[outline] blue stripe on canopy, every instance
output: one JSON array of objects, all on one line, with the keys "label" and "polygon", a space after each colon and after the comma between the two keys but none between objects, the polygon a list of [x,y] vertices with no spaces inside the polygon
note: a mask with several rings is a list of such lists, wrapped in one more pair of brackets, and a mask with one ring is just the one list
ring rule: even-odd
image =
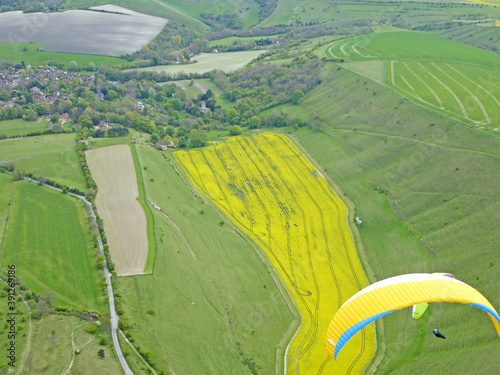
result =
[{"label": "blue stripe on canopy", "polygon": [[500,316],[491,308],[482,304],[469,303],[468,305],[471,305],[480,309],[488,313],[495,318],[498,322],[500,325]]},{"label": "blue stripe on canopy", "polygon": [[355,334],[366,326],[378,319],[397,310],[392,310],[390,311],[384,312],[373,316],[358,323],[354,325],[348,329],[342,334],[337,343],[335,349],[334,355],[335,359],[338,353],[341,349]]}]

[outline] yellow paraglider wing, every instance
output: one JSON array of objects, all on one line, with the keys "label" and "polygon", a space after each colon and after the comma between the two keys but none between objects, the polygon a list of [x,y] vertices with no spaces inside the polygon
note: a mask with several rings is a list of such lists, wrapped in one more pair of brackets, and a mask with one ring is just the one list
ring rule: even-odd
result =
[{"label": "yellow paraglider wing", "polygon": [[[412,317],[415,319],[419,319],[425,312],[427,309],[429,305],[429,303],[423,303],[419,304],[413,305],[412,313]],[[433,274],[446,276],[449,277],[454,278],[456,277],[452,274],[448,273],[433,273]]]},{"label": "yellow paraglider wing", "polygon": [[492,320],[500,337],[500,317],[493,307],[483,295],[475,289],[461,281],[446,276],[433,274],[409,274],[394,277],[377,282],[361,290],[344,303],[334,316],[328,328],[326,338],[326,348],[329,355],[335,359],[342,348],[352,336],[364,327],[377,319],[397,310],[417,304],[432,302],[458,302],[472,305],[488,313]]}]

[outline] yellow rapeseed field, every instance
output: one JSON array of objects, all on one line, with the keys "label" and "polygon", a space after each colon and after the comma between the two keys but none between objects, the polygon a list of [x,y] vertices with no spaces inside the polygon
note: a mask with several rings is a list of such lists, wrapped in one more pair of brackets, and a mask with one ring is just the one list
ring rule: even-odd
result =
[{"label": "yellow rapeseed field", "polygon": [[288,347],[286,360],[287,374],[361,374],[375,353],[375,333],[373,325],[363,330],[347,343],[335,361],[327,356],[324,344],[326,329],[333,315],[343,302],[368,284],[357,254],[351,231],[347,223],[347,208],[319,172],[297,148],[285,136],[272,133],[260,133],[249,136],[233,137],[222,143],[201,149],[175,152],[174,157],[197,190],[216,205],[236,225],[263,250],[289,292],[301,315],[301,326]]}]

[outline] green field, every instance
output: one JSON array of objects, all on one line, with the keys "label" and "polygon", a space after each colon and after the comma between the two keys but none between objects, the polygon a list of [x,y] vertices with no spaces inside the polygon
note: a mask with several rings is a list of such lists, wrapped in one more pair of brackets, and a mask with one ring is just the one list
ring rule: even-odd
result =
[{"label": "green field", "polygon": [[4,237],[7,220],[11,205],[13,188],[11,176],[0,172],[0,251],[2,250]]},{"label": "green field", "polygon": [[31,122],[25,121],[21,119],[15,119],[13,120],[8,120],[0,121],[0,134],[5,134],[7,137],[18,136],[16,135],[23,136],[31,132],[40,131],[44,131],[48,129],[46,126],[49,123],[40,118],[38,121]]},{"label": "green field", "polygon": [[190,28],[195,32],[200,33],[208,31],[209,27],[199,20],[172,6],[172,2],[168,1],[138,0],[69,0],[60,7],[60,9],[80,9],[94,6],[112,4],[138,12],[168,19],[173,20]]},{"label": "green field", "polygon": [[191,64],[181,65],[163,65],[144,68],[125,70],[126,71],[130,71],[134,70],[141,71],[165,72],[169,75],[174,75],[180,73],[200,73],[200,74],[208,72],[212,70],[221,70],[225,72],[230,72],[239,69],[264,52],[263,50],[251,50],[253,51],[233,52],[223,53],[201,54],[194,57],[195,62]]},{"label": "green field", "polygon": [[[137,146],[137,152],[142,167],[146,198],[156,203],[166,214],[153,210],[155,234],[157,250],[153,276],[120,278],[118,289],[122,297],[126,317],[134,324],[131,332],[136,344],[144,351],[151,351],[153,359],[160,369],[178,374],[197,374],[202,373],[227,374],[231,373],[246,374],[252,372],[241,362],[252,359],[259,368],[258,373],[274,373],[276,364],[276,346],[292,320],[292,315],[266,268],[253,248],[234,232],[228,223],[220,225],[222,218],[207,204],[191,192],[160,152],[148,146]],[[150,309],[154,310],[153,315],[145,312]]]},{"label": "green field", "polygon": [[222,94],[221,89],[217,86],[210,79],[206,78],[204,79],[198,79],[194,80],[194,84],[191,84],[191,80],[183,80],[173,81],[170,83],[174,83],[178,86],[181,87],[185,90],[186,96],[189,99],[197,98],[198,95],[205,93],[209,88],[213,92],[216,97]]},{"label": "green field", "polygon": [[500,70],[496,68],[460,64],[427,62],[392,62],[386,64],[386,72],[391,75],[387,80],[398,89],[402,90],[404,95],[408,96],[435,108],[443,110],[452,114],[482,125],[500,123],[500,91],[499,87],[500,79]]},{"label": "green field", "polygon": [[245,42],[248,41],[255,41],[263,39],[272,38],[278,39],[282,34],[277,34],[275,35],[267,36],[245,37],[237,37],[233,36],[221,39],[213,40],[210,41],[209,45],[210,47],[219,46],[228,46],[233,45],[235,41]]},{"label": "green field", "polygon": [[75,54],[54,52],[40,51],[40,50],[46,43],[0,43],[0,58],[10,61],[14,64],[20,64],[23,60],[26,65],[31,65],[35,67],[43,65],[48,60],[52,61],[56,60],[65,65],[72,61],[77,62],[79,66],[88,66],[91,62],[98,66],[101,64],[105,64],[109,66],[117,66],[127,62],[125,60],[113,57],[93,55]]},{"label": "green field", "polygon": [[[376,277],[373,281],[400,274],[415,272],[450,272],[482,292],[496,308],[500,308],[500,295],[495,281],[500,275],[497,245],[500,241],[497,212],[500,208],[500,194],[497,187],[500,182],[500,150],[497,139],[441,117],[412,104],[380,85],[343,69],[332,68],[324,77],[322,84],[307,94],[304,105],[308,110],[317,112],[327,123],[325,134],[308,129],[300,129],[293,133],[307,150],[325,169],[342,191],[355,205],[351,214],[360,217],[358,245],[361,252],[366,252],[369,265]],[[425,320],[414,321],[408,308],[385,317],[379,324],[379,356],[385,356],[378,368],[378,374],[426,373],[432,370],[437,373],[471,373],[494,374],[499,363],[494,354],[500,349],[500,341],[487,315],[470,307],[457,304],[435,304]],[[436,341],[431,332],[436,327],[449,334],[448,340]],[[491,362],[471,360],[472,358],[494,358]]]},{"label": "green field", "polygon": [[497,131],[500,123],[500,92],[497,85],[500,80],[500,71],[497,67],[500,62],[500,56],[488,51],[424,33],[402,32],[386,32],[337,41],[321,49],[323,55],[333,58],[350,60],[341,66],[388,86],[407,98],[451,118],[482,128],[486,127],[490,131]]},{"label": "green field", "polygon": [[54,135],[47,135],[17,139],[8,139],[0,141],[0,162],[6,163],[13,162],[15,167],[25,171],[31,172],[38,176],[44,175],[45,177],[62,183],[69,187],[74,187],[84,191],[86,190],[86,184],[83,173],[80,167],[77,153],[75,149],[75,134],[56,134]]},{"label": "green field", "polygon": [[[99,338],[109,336],[98,331],[96,334],[90,334],[85,330],[92,324],[87,321],[71,316],[65,316],[49,315],[40,320],[33,320],[33,329],[30,353],[26,355],[24,366],[26,373],[39,375],[52,374],[60,374],[68,370],[71,364],[71,374],[79,375],[90,374],[120,374],[122,370],[110,344],[102,346],[98,344]],[[104,349],[105,355],[103,360],[96,355],[100,349]],[[80,349],[80,354],[75,354],[75,349]]]},{"label": "green field", "polygon": [[54,305],[72,307],[89,310],[102,311],[105,306],[98,283],[98,270],[94,260],[95,254],[83,206],[79,200],[27,182],[16,183],[8,230],[2,255],[2,265],[12,264],[16,265],[16,275],[31,289],[39,295],[50,289],[55,293],[57,300]]},{"label": "green field", "polygon": [[500,62],[500,56],[492,52],[477,48],[429,34],[413,32],[384,32],[386,33],[369,34],[337,41],[322,48],[323,53],[327,58],[343,59],[351,61],[382,60],[413,60],[424,61],[457,62],[494,66],[498,66]]}]

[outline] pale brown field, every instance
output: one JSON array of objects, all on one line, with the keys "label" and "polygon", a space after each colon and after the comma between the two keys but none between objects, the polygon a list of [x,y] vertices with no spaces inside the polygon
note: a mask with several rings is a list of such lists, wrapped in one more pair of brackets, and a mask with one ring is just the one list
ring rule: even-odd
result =
[{"label": "pale brown field", "polygon": [[129,145],[116,145],[87,151],[86,156],[89,167],[99,189],[96,199],[96,206],[103,223],[109,246],[110,256],[116,267],[116,271],[119,276],[133,275],[144,273],[148,252],[147,223],[146,216],[142,207],[136,199],[138,195],[138,189],[135,169]]}]

